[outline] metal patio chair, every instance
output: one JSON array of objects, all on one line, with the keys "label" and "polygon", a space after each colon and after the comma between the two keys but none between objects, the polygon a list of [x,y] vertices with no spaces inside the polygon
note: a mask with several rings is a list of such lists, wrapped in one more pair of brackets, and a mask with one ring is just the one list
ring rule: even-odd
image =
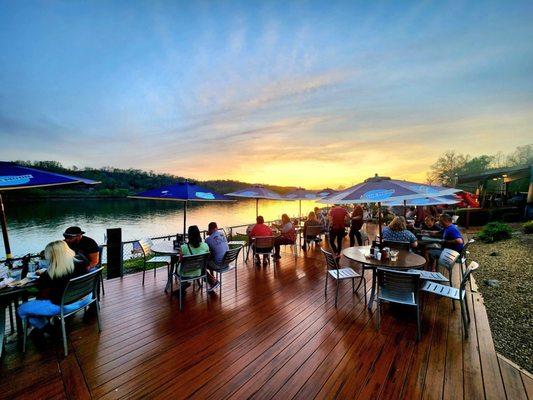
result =
[{"label": "metal patio chair", "polygon": [[[180,286],[185,283],[190,282],[196,282],[200,283],[200,290],[203,291],[203,282],[207,288],[207,275],[206,270],[211,254],[208,252],[197,255],[187,255],[182,257],[174,272],[175,276],[179,279],[180,288],[179,295],[179,304],[180,310],[182,310],[183,296],[184,289]],[[171,288],[171,297],[173,292],[173,280],[170,278]],[[193,276],[188,274],[194,272]]]},{"label": "metal patio chair", "polygon": [[[101,277],[102,268],[100,268],[78,277],[70,279],[65,288],[62,296],[59,313],[50,318],[57,318],[61,323],[64,352],[65,358],[68,353],[65,319],[83,309],[83,310],[94,302],[96,311],[99,332],[101,332],[100,308],[98,298],[97,291]],[[28,323],[27,319],[33,315],[29,315],[22,319],[23,333],[23,353],[26,349],[26,344]]]},{"label": "metal patio chair", "polygon": [[[308,226],[306,229],[306,233],[304,238],[303,236],[303,241],[306,246],[311,243],[315,243],[315,245],[319,244],[322,240],[320,236],[323,232],[323,228],[322,225],[317,225],[315,226]],[[302,237],[303,235],[303,230],[302,232]]]},{"label": "metal patio chair", "polygon": [[419,297],[420,277],[417,272],[400,271],[381,268],[377,268],[377,294],[376,298],[377,304],[376,316],[377,322],[377,329],[380,329],[381,306],[381,302],[395,303],[405,305],[416,309],[417,319],[417,342],[421,337],[421,328],[420,305]]},{"label": "metal patio chair", "polygon": [[[364,297],[365,305],[367,304],[366,293],[366,281],[364,278],[364,274],[359,274],[353,269],[349,267],[340,267],[336,259],[331,252],[326,251],[321,246],[321,250],[324,255],[326,262],[325,296],[327,296],[328,277],[332,277],[337,283],[336,285],[335,302],[335,307],[337,307],[338,298],[339,282],[346,279],[351,279],[352,283],[352,291],[354,294],[363,282],[364,293]],[[355,279],[360,279],[360,282],[356,290],[355,288]]]},{"label": "metal patio chair", "polygon": [[389,240],[383,240],[383,245],[392,249],[399,250],[401,250],[412,251],[410,242],[393,241]]},{"label": "metal patio chair", "polygon": [[215,272],[220,283],[220,289],[219,293],[221,296],[222,290],[222,275],[227,272],[230,272],[233,268],[235,276],[235,290],[237,290],[237,267],[238,261],[237,261],[239,253],[243,247],[241,246],[226,251],[220,264],[217,263],[212,259],[209,264],[209,268]]},{"label": "metal patio chair", "polygon": [[420,290],[429,293],[442,297],[450,298],[455,305],[456,300],[460,302],[463,325],[465,337],[468,337],[468,333],[467,326],[470,321],[470,316],[466,292],[466,284],[472,272],[478,268],[479,264],[476,262],[472,261],[463,275],[459,288],[455,288],[451,286],[439,284],[434,282],[428,281],[424,282]]},{"label": "metal patio chair", "polygon": [[274,254],[274,250],[275,238],[274,236],[265,236],[259,237],[252,238],[253,241],[252,246],[252,250],[253,254],[252,255],[255,263],[255,258],[256,254],[259,255],[267,256],[268,263],[270,264],[270,256]]},{"label": "metal patio chair", "polygon": [[462,250],[460,254],[461,272],[462,273],[466,272],[467,266],[467,259],[470,252],[468,251],[468,247],[476,241],[474,239],[470,239],[469,241],[465,243]]},{"label": "metal patio chair", "polygon": [[[145,276],[147,264],[157,264],[161,263],[167,265],[167,270],[171,260],[169,256],[159,256],[149,257],[153,254],[151,249],[153,245],[152,240],[148,238],[144,238],[136,242],[137,244],[138,248],[134,248],[134,252],[137,252],[141,254],[143,258],[143,275],[142,286],[145,282]],[[157,269],[154,265],[153,272],[154,270],[154,277],[155,279]]]}]

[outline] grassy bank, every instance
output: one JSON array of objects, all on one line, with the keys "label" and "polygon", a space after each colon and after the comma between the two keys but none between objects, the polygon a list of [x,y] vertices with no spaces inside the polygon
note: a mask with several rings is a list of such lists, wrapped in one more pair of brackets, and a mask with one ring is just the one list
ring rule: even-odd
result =
[{"label": "grassy bank", "polygon": [[521,233],[507,240],[489,244],[478,242],[472,245],[470,258],[480,263],[480,267],[475,273],[475,278],[484,299],[495,344],[496,350],[503,355],[529,371],[533,372],[533,251],[533,235],[526,235]]}]

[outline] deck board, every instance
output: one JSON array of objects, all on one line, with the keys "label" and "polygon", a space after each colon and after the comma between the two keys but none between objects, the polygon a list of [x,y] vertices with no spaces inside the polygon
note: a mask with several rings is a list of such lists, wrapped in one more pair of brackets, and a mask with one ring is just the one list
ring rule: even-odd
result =
[{"label": "deck board", "polygon": [[[27,353],[23,356],[13,343],[8,344],[0,364],[2,380],[1,398],[90,398],[101,399],[140,398],[255,399],[368,398],[385,399],[460,398],[531,399],[531,378],[510,364],[502,364],[495,352],[485,310],[479,293],[470,293],[472,321],[469,328],[470,337],[463,340],[459,306],[453,311],[449,300],[423,295],[422,341],[416,342],[416,322],[413,313],[394,307],[384,307],[381,328],[377,330],[375,324],[375,305],[370,312],[366,309],[361,289],[353,295],[350,282],[341,282],[338,306],[334,306],[335,284],[329,284],[328,297],[324,296],[324,264],[318,249],[312,249],[304,256],[294,257],[285,252],[279,266],[259,267],[239,261],[238,291],[234,289],[233,274],[225,274],[222,296],[186,290],[184,311],[179,311],[177,298],[170,299],[163,291],[165,284],[165,270],[159,270],[156,279],[149,273],[143,288],[141,273],[105,282],[106,294],[102,300],[103,330],[99,335],[94,318],[84,321],[77,315],[68,326],[70,355],[63,358],[60,340],[39,344],[29,340]],[[372,275],[367,271],[368,292]]]}]

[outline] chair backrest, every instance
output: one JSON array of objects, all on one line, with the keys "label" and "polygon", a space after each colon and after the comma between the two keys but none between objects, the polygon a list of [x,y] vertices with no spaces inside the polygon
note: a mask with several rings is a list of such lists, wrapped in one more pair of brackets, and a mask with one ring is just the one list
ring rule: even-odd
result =
[{"label": "chair backrest", "polygon": [[98,246],[98,254],[99,254],[98,258],[98,262],[96,266],[94,267],[99,268],[102,266],[103,248],[103,246],[99,245],[101,246]]},{"label": "chair backrest", "polygon": [[332,253],[325,250],[321,246],[321,250],[324,255],[326,262],[327,269],[338,269],[339,267],[337,262],[335,258]]},{"label": "chair backrest", "polygon": [[473,271],[479,268],[479,264],[476,262],[472,261],[463,275],[463,277],[460,284],[460,291],[464,291],[466,286],[466,284],[470,276]]},{"label": "chair backrest", "polygon": [[409,242],[392,241],[388,240],[383,240],[383,245],[396,250],[405,250],[409,251],[411,250],[411,246]]},{"label": "chair backrest", "polygon": [[270,249],[274,247],[275,237],[273,236],[260,236],[254,238],[254,245],[256,250],[266,249]]},{"label": "chair backrest", "polygon": [[313,225],[311,226],[307,226],[306,229],[306,237],[315,237],[319,235],[323,232],[323,226],[321,225]]},{"label": "chair backrest", "polygon": [[461,256],[464,257],[466,256],[466,253],[469,246],[475,242],[474,238],[467,241],[469,242],[467,242],[465,243],[461,252]]},{"label": "chair backrest", "polygon": [[178,267],[178,276],[183,276],[186,274],[200,270],[200,274],[196,276],[205,276],[206,265],[211,255],[208,251],[207,253],[195,255],[189,255],[183,256]]},{"label": "chair backrest", "polygon": [[454,250],[445,247],[439,257],[438,264],[438,265],[444,267],[448,270],[451,270],[458,259],[460,255],[460,253]]},{"label": "chair backrest", "polygon": [[86,274],[70,279],[65,288],[63,293],[61,305],[67,305],[82,299],[92,293],[95,299],[96,297],[96,291],[98,287],[99,281],[101,278],[101,273],[103,268],[98,268]]},{"label": "chair backrest", "polygon": [[455,224],[457,223],[459,219],[459,215],[453,215],[452,218],[452,223]]},{"label": "chair backrest", "polygon": [[138,241],[138,243],[143,254],[145,256],[149,255],[151,253],[151,249],[153,245],[153,242],[148,238],[143,238]]},{"label": "chair backrest", "polygon": [[237,260],[239,254],[242,248],[242,246],[238,246],[238,247],[226,251],[223,257],[222,264],[224,265],[228,265],[233,262]]},{"label": "chair backrest", "polygon": [[415,302],[418,302],[418,291],[420,284],[420,276],[418,272],[410,272],[381,268],[377,268],[378,284],[378,289],[386,289],[388,294],[393,296],[396,295],[400,298],[406,295],[413,294]]}]

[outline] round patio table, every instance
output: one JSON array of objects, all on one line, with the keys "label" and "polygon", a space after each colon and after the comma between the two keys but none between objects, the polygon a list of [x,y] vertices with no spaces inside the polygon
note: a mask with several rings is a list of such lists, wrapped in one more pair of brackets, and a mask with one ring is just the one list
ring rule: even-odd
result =
[{"label": "round patio table", "polygon": [[376,271],[377,267],[405,270],[410,269],[421,268],[426,262],[425,258],[417,254],[404,250],[399,250],[398,257],[394,262],[389,259],[383,260],[378,260],[371,258],[366,258],[364,254],[369,253],[371,246],[356,246],[345,248],[341,253],[347,258],[362,264],[363,270],[368,269],[372,269],[373,273],[372,278],[372,286],[370,300],[368,303],[368,308],[371,309],[375,294],[376,282]]},{"label": "round patio table", "polygon": [[172,241],[161,241],[163,242],[152,244],[151,251],[158,254],[171,256],[171,262],[169,267],[168,272],[167,284],[165,288],[165,292],[168,292],[171,286],[171,282],[174,269],[178,261],[179,249],[175,249]]}]

